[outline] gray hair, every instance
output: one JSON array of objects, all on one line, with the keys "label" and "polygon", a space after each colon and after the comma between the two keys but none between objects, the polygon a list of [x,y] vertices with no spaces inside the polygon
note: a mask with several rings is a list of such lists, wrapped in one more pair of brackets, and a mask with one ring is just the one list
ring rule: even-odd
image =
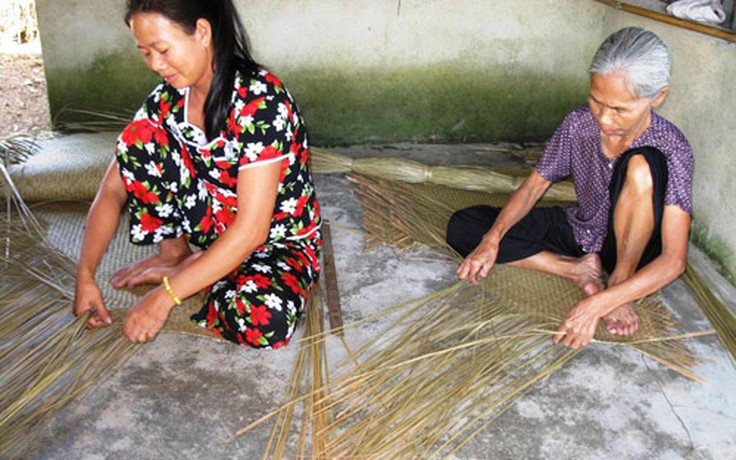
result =
[{"label": "gray hair", "polygon": [[601,45],[594,56],[589,69],[590,74],[608,75],[614,72],[621,71],[625,73],[628,88],[635,97],[645,97],[652,100],[658,96],[662,88],[669,85],[671,65],[671,57],[666,44],[658,36],[651,32],[637,27],[627,27],[616,32],[609,36]]}]

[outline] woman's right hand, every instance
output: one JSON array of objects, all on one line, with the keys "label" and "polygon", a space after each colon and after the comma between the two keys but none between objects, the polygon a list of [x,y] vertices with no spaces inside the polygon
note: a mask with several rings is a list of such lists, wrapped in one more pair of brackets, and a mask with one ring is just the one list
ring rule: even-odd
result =
[{"label": "woman's right hand", "polygon": [[476,286],[479,281],[487,276],[495,264],[498,253],[498,244],[493,238],[484,237],[481,242],[463,261],[456,272],[458,276],[461,280],[467,280]]},{"label": "woman's right hand", "polygon": [[90,310],[94,310],[87,324],[87,329],[92,329],[110,324],[114,321],[103,301],[101,290],[94,280],[77,280],[75,291],[75,297],[73,307],[73,312],[76,317],[81,316]]}]

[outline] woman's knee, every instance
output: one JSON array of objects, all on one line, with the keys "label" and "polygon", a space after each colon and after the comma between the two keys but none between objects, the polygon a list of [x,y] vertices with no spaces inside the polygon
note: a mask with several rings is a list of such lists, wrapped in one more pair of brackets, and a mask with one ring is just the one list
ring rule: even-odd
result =
[{"label": "woman's knee", "polygon": [[301,315],[301,309],[295,307],[297,306],[292,304],[284,305],[281,309],[269,308],[265,306],[260,306],[252,305],[250,309],[250,314],[245,317],[238,321],[244,321],[247,325],[243,334],[244,344],[254,348],[279,348],[288,344],[293,335]]},{"label": "woman's knee", "polygon": [[633,154],[629,160],[627,165],[625,186],[627,186],[638,195],[641,194],[651,194],[654,184],[651,167],[645,156],[642,154]]}]

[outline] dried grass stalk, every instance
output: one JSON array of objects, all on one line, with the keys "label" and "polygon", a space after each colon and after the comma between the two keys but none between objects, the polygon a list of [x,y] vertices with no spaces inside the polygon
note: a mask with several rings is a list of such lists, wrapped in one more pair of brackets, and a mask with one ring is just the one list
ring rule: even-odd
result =
[{"label": "dried grass stalk", "polygon": [[724,346],[731,354],[734,359],[736,359],[736,314],[715,296],[691,264],[688,263],[686,271],[682,276],[683,282],[688,286],[702,310],[714,328],[720,340]]},{"label": "dried grass stalk", "polygon": [[[479,167],[457,167],[429,166],[413,160],[394,158],[374,158],[352,159],[328,150],[312,147],[311,151],[312,165],[315,172],[324,173],[352,173],[387,180],[404,182],[414,184],[432,184],[468,190],[482,191],[492,193],[510,194],[518,188],[526,177],[527,171],[521,176],[518,171],[507,169],[494,169]],[[550,187],[543,199],[547,200],[573,202],[577,199],[571,182],[561,182]]]},{"label": "dried grass stalk", "polygon": [[0,163],[0,169],[8,195],[8,211],[1,232],[5,246],[0,261],[2,268],[2,281],[0,287],[0,312],[4,319],[0,329],[0,458],[21,456],[36,434],[63,406],[89,388],[96,382],[114,372],[139,347],[126,340],[120,330],[120,322],[110,327],[91,332],[85,330],[86,318],[73,318],[70,307],[73,297],[74,275],[74,263],[44,242],[43,226],[36,220],[20,198],[5,166]]},{"label": "dried grass stalk", "polygon": [[[322,287],[318,284],[307,299],[305,329],[305,337],[299,341],[299,348],[295,365],[291,373],[284,401],[291,402],[284,405],[282,409],[272,414],[276,416],[269,440],[261,457],[265,460],[271,458],[333,458],[325,454],[315,454],[327,452],[330,431],[326,429],[332,418],[330,410],[325,407],[325,402],[328,398],[328,386],[329,376],[326,350],[323,338],[324,334],[322,304]],[[296,402],[302,402],[302,414],[294,455],[287,455],[288,442],[297,406]]]}]

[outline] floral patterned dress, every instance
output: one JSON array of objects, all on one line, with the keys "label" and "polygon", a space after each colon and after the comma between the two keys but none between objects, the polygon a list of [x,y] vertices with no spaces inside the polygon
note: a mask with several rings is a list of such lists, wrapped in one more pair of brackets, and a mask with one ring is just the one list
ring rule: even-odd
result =
[{"label": "floral patterned dress", "polygon": [[165,83],[160,84],[150,95],[131,123],[122,132],[116,144],[116,159],[127,191],[130,220],[130,241],[135,244],[150,244],[185,235],[190,243],[202,249],[209,247],[232,223],[237,212],[236,190],[239,170],[276,162],[281,162],[281,176],[268,239],[231,273],[207,288],[203,307],[191,320],[231,341],[259,348],[275,348],[287,344],[304,309],[306,296],[314,284],[319,271],[319,254],[321,246],[321,219],[310,170],[306,130],[298,109],[286,88],[274,75],[265,70],[250,74],[238,73],[235,79],[227,126],[216,139],[208,140],[202,130],[186,121],[188,88],[179,90]]}]

